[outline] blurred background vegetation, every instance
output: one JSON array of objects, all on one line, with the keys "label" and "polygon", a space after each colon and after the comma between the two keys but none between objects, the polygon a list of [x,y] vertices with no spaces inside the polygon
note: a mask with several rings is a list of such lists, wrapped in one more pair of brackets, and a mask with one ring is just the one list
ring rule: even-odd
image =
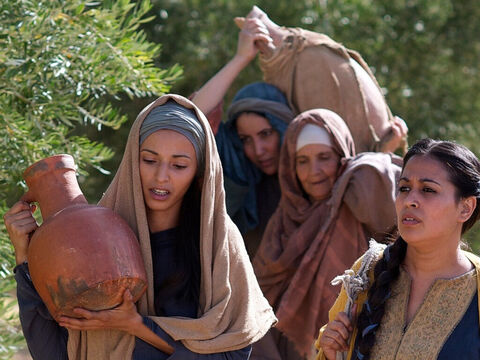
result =
[{"label": "blurred background vegetation", "polygon": [[[409,142],[426,136],[454,140],[467,145],[479,156],[480,71],[480,2],[445,0],[306,0],[300,1],[278,0],[113,0],[100,2],[75,0],[16,0],[0,2],[0,138],[2,159],[0,165],[0,211],[2,215],[25,190],[20,174],[33,161],[55,153],[69,152],[78,162],[81,187],[90,202],[97,202],[112,178],[121,157],[130,126],[138,112],[155,97],[169,91],[187,96],[200,87],[234,55],[238,32],[232,17],[246,15],[254,4],[259,6],[279,25],[304,28],[324,33],[348,47],[359,51],[371,67],[384,91],[393,113],[405,119],[409,127]],[[2,223],[0,230],[0,358],[8,358],[23,344],[15,308],[12,249]],[[227,95],[225,105],[242,85],[261,79],[261,73],[255,61],[241,73]],[[480,250],[480,232],[476,228],[466,237],[476,252]]]}]

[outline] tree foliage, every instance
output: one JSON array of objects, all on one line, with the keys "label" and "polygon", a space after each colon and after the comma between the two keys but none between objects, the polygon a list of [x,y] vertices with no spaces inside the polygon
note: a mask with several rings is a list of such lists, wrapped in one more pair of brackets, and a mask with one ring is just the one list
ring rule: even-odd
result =
[{"label": "tree foliage", "polygon": [[[160,54],[160,44],[149,42],[140,26],[154,18],[145,14],[152,8],[148,0],[133,2],[129,0],[90,2],[79,0],[19,0],[0,2],[0,116],[0,139],[2,158],[0,165],[0,190],[5,200],[0,207],[2,216],[24,190],[22,173],[28,165],[45,157],[60,153],[68,153],[74,156],[80,173],[85,175],[88,165],[103,171],[102,162],[112,157],[113,151],[98,141],[94,141],[85,136],[87,128],[94,127],[98,133],[104,128],[118,129],[128,118],[115,104],[123,96],[133,98],[159,95],[168,91],[171,85],[181,74],[181,68],[175,64],[163,69],[154,65],[154,58]],[[0,356],[8,358],[19,344],[18,321],[15,311],[10,311],[16,304],[11,301],[14,284],[11,271],[14,265],[12,249],[3,226],[0,235]]]}]

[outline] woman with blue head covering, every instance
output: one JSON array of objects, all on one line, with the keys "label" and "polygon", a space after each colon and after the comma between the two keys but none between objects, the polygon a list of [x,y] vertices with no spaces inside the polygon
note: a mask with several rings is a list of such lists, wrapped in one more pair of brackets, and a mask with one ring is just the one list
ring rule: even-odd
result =
[{"label": "woman with blue head covering", "polygon": [[[249,254],[253,256],[260,241],[264,230],[280,199],[280,189],[277,176],[280,148],[286,128],[294,116],[283,93],[276,87],[266,83],[258,82],[243,87],[235,96],[228,110],[228,120],[224,123],[220,123],[220,118],[214,119],[209,115],[209,121],[216,134],[216,142],[224,170],[227,207],[227,211],[244,236]],[[193,102],[203,111],[210,114],[221,101],[232,82],[238,74],[255,56],[258,51],[254,41],[271,42],[271,38],[265,34],[264,25],[256,19],[250,19],[239,35],[237,52],[233,59],[198,91],[193,98]]]}]

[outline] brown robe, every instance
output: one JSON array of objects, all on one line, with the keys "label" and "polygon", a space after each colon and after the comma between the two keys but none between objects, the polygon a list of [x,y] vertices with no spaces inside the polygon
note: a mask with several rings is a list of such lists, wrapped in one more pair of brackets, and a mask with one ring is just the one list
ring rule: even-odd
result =
[{"label": "brown robe", "polygon": [[[302,355],[309,354],[314,340],[320,327],[328,321],[328,312],[341,288],[331,286],[329,281],[349,267],[367,248],[367,239],[372,236],[382,240],[395,226],[396,219],[394,203],[396,181],[402,168],[394,162],[399,158],[385,153],[365,153],[355,156],[353,141],[348,128],[339,116],[329,110],[317,109],[305,112],[295,118],[287,130],[280,157],[279,177],[282,194],[279,206],[268,224],[254,262],[254,268],[262,290],[274,309],[278,320],[277,328],[291,340]],[[341,167],[330,198],[313,203],[305,197],[295,172],[296,140],[301,130],[308,122],[325,128],[332,138],[333,148],[341,157]]]}]

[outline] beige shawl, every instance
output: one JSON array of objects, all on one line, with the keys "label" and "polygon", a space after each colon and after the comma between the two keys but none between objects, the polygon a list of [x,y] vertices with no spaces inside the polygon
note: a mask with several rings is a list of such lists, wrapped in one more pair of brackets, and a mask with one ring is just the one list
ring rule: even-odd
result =
[{"label": "beige shawl", "polygon": [[[178,95],[165,95],[150,104],[141,112],[132,126],[127,142],[123,158],[115,176],[99,204],[112,209],[126,220],[138,236],[146,269],[148,281],[148,289],[138,303],[138,309],[141,314],[150,316],[159,326],[175,340],[180,340],[191,351],[199,353],[212,353],[230,351],[240,349],[260,339],[276,321],[273,311],[263,296],[256,279],[240,233],[226,213],[222,169],[213,134],[203,114],[193,103]],[[201,199],[201,227],[200,234],[201,280],[198,318],[156,317],[154,309],[153,274],[149,232],[139,173],[139,133],[140,127],[147,114],[156,106],[160,106],[171,99],[190,109],[194,110],[206,133],[206,160]],[[134,346],[134,337],[124,332],[113,330],[99,331],[69,331],[68,352],[70,359],[130,359]]]},{"label": "beige shawl", "polygon": [[304,111],[317,108],[324,108],[332,110],[341,116],[348,126],[353,137],[357,152],[372,151],[377,151],[381,149],[381,145],[391,137],[391,123],[393,117],[380,88],[372,72],[361,56],[356,52],[348,49],[325,35],[297,28],[285,28],[291,34],[285,37],[282,45],[270,56],[260,56],[260,65],[263,72],[265,81],[276,86],[286,95],[293,110],[298,114]]},{"label": "beige shawl", "polygon": [[[317,109],[305,112],[295,118],[287,130],[280,157],[279,177],[282,194],[279,206],[268,224],[254,262],[254,268],[262,290],[274,309],[279,321],[277,327],[294,343],[301,354],[308,354],[320,327],[328,321],[328,309],[332,306],[340,288],[329,285],[331,280],[350,266],[367,248],[367,237],[375,235],[380,239],[394,227],[396,218],[394,205],[395,185],[402,167],[392,163],[392,156],[381,153],[365,153],[355,156],[353,141],[348,128],[339,116],[325,109]],[[342,164],[330,198],[320,202],[310,202],[304,195],[295,172],[296,138],[306,123],[312,123],[326,129],[333,139],[333,148],[340,155]]]}]

